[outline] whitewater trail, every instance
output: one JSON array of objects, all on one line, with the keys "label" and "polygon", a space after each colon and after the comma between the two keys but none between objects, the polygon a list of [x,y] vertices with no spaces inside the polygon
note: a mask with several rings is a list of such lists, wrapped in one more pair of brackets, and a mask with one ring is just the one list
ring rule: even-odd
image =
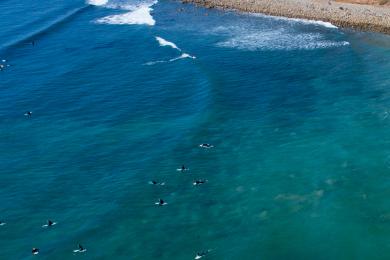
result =
[{"label": "whitewater trail", "polygon": [[180,51],[181,51],[181,49],[177,47],[177,45],[164,39],[160,37],[156,36],[155,38],[158,42],[160,45],[161,46],[168,46],[174,49],[176,49]]},{"label": "whitewater trail", "polygon": [[177,50],[181,52],[181,55],[175,58],[174,58],[167,60],[154,61],[145,63],[144,65],[153,65],[161,63],[173,62],[177,60],[189,58],[190,59],[196,59],[196,57],[191,55],[187,53],[182,52],[182,50],[174,43],[166,40],[160,37],[156,36],[155,38],[161,47],[170,47]]}]

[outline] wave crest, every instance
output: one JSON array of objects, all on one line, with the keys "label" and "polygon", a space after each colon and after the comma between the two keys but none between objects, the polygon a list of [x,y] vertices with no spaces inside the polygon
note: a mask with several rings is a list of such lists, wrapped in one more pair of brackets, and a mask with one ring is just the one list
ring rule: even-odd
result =
[{"label": "wave crest", "polygon": [[[105,7],[110,8],[116,9],[127,10],[128,12],[122,14],[110,15],[96,20],[97,23],[104,24],[112,24],[125,25],[123,24],[132,25],[136,24],[139,25],[146,25],[153,26],[156,22],[151,14],[152,10],[152,6],[158,2],[156,1],[151,2],[147,1],[133,4],[123,3],[110,3],[105,5]],[[102,0],[95,0],[98,1],[104,1]]]},{"label": "wave crest", "polygon": [[108,2],[108,0],[88,0],[87,2],[89,5],[102,6],[107,4]]}]

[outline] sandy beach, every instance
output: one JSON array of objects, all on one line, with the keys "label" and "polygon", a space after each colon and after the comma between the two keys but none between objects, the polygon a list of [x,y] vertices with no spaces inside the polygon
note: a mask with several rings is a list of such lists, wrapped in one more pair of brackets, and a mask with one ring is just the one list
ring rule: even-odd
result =
[{"label": "sandy beach", "polygon": [[372,31],[390,34],[390,1],[384,0],[380,1],[376,0],[340,0],[336,1],[320,0],[229,0],[181,0],[185,3],[193,3],[211,8],[234,9],[247,12],[261,13],[271,15],[293,18],[301,18],[325,21],[341,27],[347,27],[367,31]]}]

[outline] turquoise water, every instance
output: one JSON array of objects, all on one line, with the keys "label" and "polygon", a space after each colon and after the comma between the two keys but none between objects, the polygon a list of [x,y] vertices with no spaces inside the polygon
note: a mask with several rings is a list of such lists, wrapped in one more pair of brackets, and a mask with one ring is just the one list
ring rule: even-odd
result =
[{"label": "turquoise water", "polygon": [[[53,0],[45,2],[5,0],[0,3],[2,14],[0,25],[0,59],[6,59],[7,66],[0,73],[0,220],[8,223],[0,228],[0,259],[193,259],[198,251],[212,249],[205,259],[390,259],[390,254],[390,62],[390,38],[384,35],[333,28],[326,24],[204,9],[171,1],[149,2],[121,1],[99,2],[89,5],[82,1]],[[58,222],[52,229],[41,228],[48,218]],[[88,251],[82,254],[72,253],[80,242]],[[169,204],[161,208],[153,204],[161,197]],[[198,186],[191,185],[195,179],[207,179],[208,183]],[[200,149],[199,143],[213,143],[213,149]],[[176,171],[183,163],[191,170],[184,173]],[[38,256],[31,256],[31,247],[41,248]],[[165,182],[164,186],[149,185],[150,180]],[[24,117],[25,111],[33,111],[32,118]],[[166,40],[161,47],[155,36]]]}]

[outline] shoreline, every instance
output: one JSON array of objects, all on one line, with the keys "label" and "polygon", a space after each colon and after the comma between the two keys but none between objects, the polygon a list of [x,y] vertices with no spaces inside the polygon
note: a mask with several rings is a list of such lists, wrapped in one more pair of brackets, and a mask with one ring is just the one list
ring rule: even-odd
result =
[{"label": "shoreline", "polygon": [[260,13],[268,15],[292,18],[306,19],[320,21],[328,22],[339,27],[356,29],[363,31],[372,31],[390,35],[390,5],[368,5],[347,3],[338,1],[318,0],[180,0],[184,3],[191,3],[208,8],[215,8],[242,11],[252,13]]}]

